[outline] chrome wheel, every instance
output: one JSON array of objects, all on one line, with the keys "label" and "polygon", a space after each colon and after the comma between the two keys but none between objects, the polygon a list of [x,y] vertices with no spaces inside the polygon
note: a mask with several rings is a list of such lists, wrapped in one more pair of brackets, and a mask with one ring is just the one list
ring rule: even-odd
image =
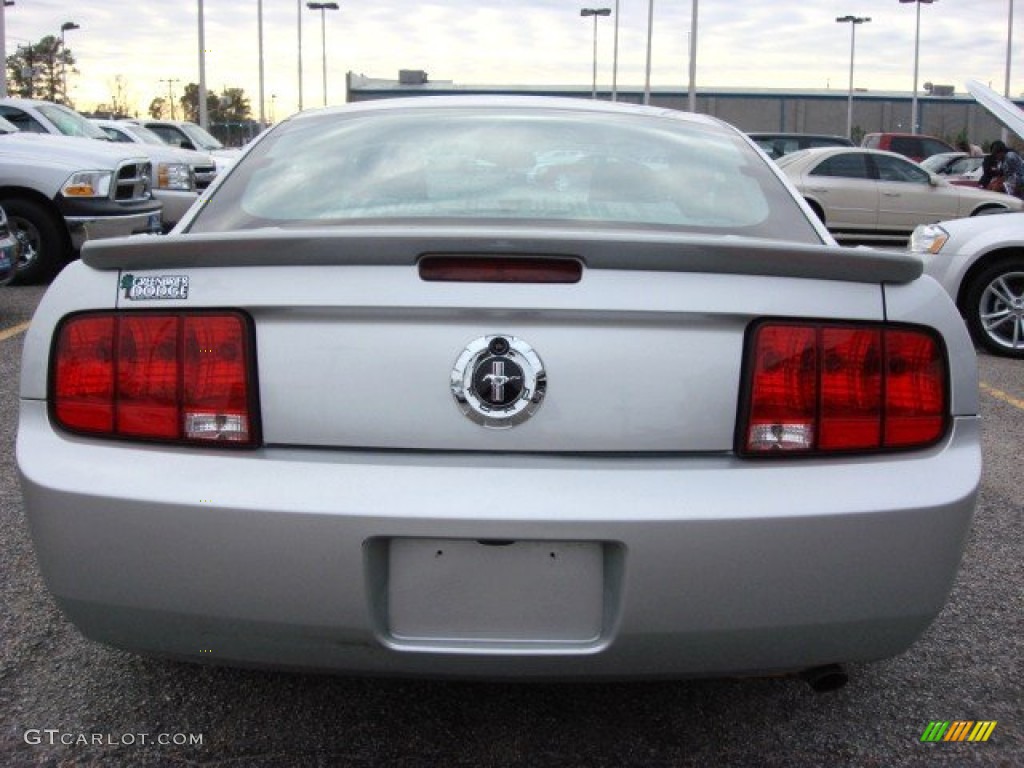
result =
[{"label": "chrome wheel", "polygon": [[986,273],[979,282],[981,288],[975,308],[978,326],[982,334],[981,340],[990,350],[1017,357],[1024,357],[1024,269],[1009,268]]},{"label": "chrome wheel", "polygon": [[41,237],[39,231],[32,222],[22,218],[11,216],[8,221],[12,232],[20,244],[20,258],[17,265],[19,271],[29,268],[37,261],[41,243]]},{"label": "chrome wheel", "polygon": [[34,201],[21,198],[10,198],[0,201],[7,214],[9,229],[19,242],[21,253],[17,266],[14,281],[21,284],[40,282],[50,279],[72,256],[71,245],[64,222],[52,211]]}]

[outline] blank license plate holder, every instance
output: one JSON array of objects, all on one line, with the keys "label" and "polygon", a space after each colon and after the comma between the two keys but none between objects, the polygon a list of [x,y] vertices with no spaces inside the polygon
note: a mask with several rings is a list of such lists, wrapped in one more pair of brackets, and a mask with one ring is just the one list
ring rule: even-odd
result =
[{"label": "blank license plate holder", "polygon": [[531,541],[492,541],[396,538],[388,542],[386,631],[398,642],[497,644],[593,645],[600,638],[604,623],[605,567],[604,546],[599,542]]}]

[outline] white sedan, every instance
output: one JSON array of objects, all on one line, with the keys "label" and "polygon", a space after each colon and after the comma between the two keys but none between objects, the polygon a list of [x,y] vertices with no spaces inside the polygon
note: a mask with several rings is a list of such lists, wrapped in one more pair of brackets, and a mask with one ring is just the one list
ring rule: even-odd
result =
[{"label": "white sedan", "polygon": [[1003,216],[956,220],[918,227],[913,234],[910,243],[910,250],[923,258],[926,272],[942,284],[958,306],[975,341],[992,353],[1024,360],[1024,214],[1017,213]]},{"label": "white sedan", "polygon": [[1022,210],[1022,200],[1000,193],[952,185],[898,154],[879,150],[840,147],[802,150],[779,159],[777,164],[836,238],[842,241],[905,242],[915,227],[940,221],[1009,210]]}]

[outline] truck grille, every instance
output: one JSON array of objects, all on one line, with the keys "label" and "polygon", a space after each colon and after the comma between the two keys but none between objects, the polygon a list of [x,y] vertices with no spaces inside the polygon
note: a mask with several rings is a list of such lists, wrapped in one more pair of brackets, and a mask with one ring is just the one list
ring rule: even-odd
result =
[{"label": "truck grille", "polygon": [[215,165],[194,165],[192,169],[194,174],[196,186],[198,190],[205,190],[212,182],[218,173]]},{"label": "truck grille", "polygon": [[116,179],[116,184],[113,191],[114,199],[123,202],[130,202],[146,200],[151,198],[152,179],[152,167],[150,162],[127,162],[118,167]]}]

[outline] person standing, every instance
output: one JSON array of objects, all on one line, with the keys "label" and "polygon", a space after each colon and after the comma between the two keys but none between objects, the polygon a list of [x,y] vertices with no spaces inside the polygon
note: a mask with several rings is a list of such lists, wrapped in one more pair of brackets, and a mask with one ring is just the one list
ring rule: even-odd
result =
[{"label": "person standing", "polygon": [[1002,178],[1003,192],[1024,199],[1024,160],[1017,151],[1008,147],[1003,141],[997,140],[992,143],[990,150],[990,156],[998,166]]}]

